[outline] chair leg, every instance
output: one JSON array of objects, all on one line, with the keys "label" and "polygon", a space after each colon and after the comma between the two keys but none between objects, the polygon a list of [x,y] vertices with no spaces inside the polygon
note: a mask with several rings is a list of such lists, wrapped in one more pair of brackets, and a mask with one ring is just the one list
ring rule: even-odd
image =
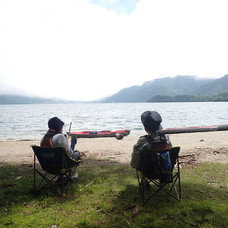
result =
[{"label": "chair leg", "polygon": [[[143,175],[141,174],[140,176],[139,171],[136,170],[139,187],[139,190],[141,197],[143,205],[145,203],[151,198],[155,195],[161,190],[165,192],[172,197],[177,200],[181,200],[181,192],[180,177],[180,173],[176,173],[173,177],[173,183],[167,183],[161,184],[158,180],[154,179],[148,179]],[[148,184],[148,183],[152,183],[158,188],[155,190],[150,190],[152,191],[148,194],[147,195],[145,191]]]},{"label": "chair leg", "polygon": [[151,178],[150,183],[152,183],[158,188],[155,190],[150,192],[152,193],[148,194],[147,198],[144,199],[144,203],[145,202],[147,201],[151,198],[161,190],[163,190],[163,189],[165,186],[165,184],[162,184],[157,181],[158,180],[152,180]]},{"label": "chair leg", "polygon": [[34,159],[33,172],[33,179],[34,177],[33,187],[34,193],[36,190],[36,157],[34,153]]},{"label": "chair leg", "polygon": [[149,196],[146,196],[146,189],[147,191],[150,187],[150,184],[151,180],[147,179],[143,174],[136,170],[138,181],[139,186],[139,190],[141,197],[142,203],[144,204],[148,199],[149,198],[151,197],[149,193]]},{"label": "chair leg", "polygon": [[179,195],[180,201],[182,197],[181,192],[181,182],[180,171],[179,158],[178,156],[177,161],[177,166],[178,180],[178,181]]},{"label": "chair leg", "polygon": [[[164,188],[162,190],[164,191],[171,196],[177,200],[179,200],[180,202],[181,198],[180,192],[181,190],[180,181],[180,177],[179,173],[176,173],[173,178],[173,183],[171,183],[165,184]],[[171,185],[170,187],[168,186]]]},{"label": "chair leg", "polygon": [[[36,192],[48,185],[52,187],[51,188],[56,190],[60,195],[64,195],[68,186],[70,182],[76,183],[71,177],[71,169],[67,170],[62,170],[62,173],[57,175],[48,174],[47,172],[39,171],[37,167],[36,166],[36,161],[34,157],[34,166],[33,170],[34,174],[34,192]],[[60,176],[63,178],[60,178],[59,185],[57,184],[55,180],[57,176],[61,177]],[[37,181],[37,174],[42,178],[38,183]]]},{"label": "chair leg", "polygon": [[49,175],[46,173],[44,174],[40,172],[40,171],[36,169],[35,172],[37,173],[34,175],[38,174],[40,175],[42,179],[40,180],[39,184],[36,184],[35,187],[35,192],[36,192],[48,185],[50,186],[57,191],[60,195],[64,195],[64,187],[63,189],[62,184],[61,182],[61,186],[57,186],[54,181],[58,175],[54,175],[52,178],[46,177]]},{"label": "chair leg", "polygon": [[136,173],[139,187],[139,194],[140,192],[142,202],[144,202],[144,193],[143,180],[143,176],[140,177],[139,171],[136,169]]}]

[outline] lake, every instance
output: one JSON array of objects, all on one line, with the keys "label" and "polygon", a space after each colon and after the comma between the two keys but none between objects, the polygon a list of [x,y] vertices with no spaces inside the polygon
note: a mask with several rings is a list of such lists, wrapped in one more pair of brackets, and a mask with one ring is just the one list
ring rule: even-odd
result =
[{"label": "lake", "polygon": [[40,139],[47,130],[47,123],[50,118],[56,116],[65,121],[64,132],[68,131],[70,122],[72,122],[72,131],[95,130],[93,131],[104,130],[127,129],[131,130],[131,134],[136,135],[145,134],[140,117],[142,112],[149,110],[159,112],[163,119],[163,128],[168,128],[194,126],[214,125],[219,124],[228,124],[228,102],[190,102],[186,103],[90,103],[68,104],[37,104],[15,105],[0,105],[0,140],[17,140]]}]

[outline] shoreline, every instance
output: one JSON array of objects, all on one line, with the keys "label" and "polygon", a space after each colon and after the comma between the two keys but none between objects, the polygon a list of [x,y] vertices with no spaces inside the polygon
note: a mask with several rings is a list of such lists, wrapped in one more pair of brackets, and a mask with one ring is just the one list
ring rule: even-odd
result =
[{"label": "shoreline", "polygon": [[[214,132],[208,132],[176,134],[170,134],[169,136],[173,146],[180,146],[181,148],[180,154],[181,162],[189,164],[203,162],[213,162],[228,163],[228,131],[216,131]],[[118,141],[115,137],[99,138],[79,138],[76,147],[77,150],[85,152],[88,159],[105,160],[121,163],[130,163],[132,150],[134,145],[140,136],[138,135],[129,135]],[[0,165],[5,164],[33,164],[33,152],[30,146],[33,145],[39,145],[39,140],[10,140],[8,141],[0,141]]]}]

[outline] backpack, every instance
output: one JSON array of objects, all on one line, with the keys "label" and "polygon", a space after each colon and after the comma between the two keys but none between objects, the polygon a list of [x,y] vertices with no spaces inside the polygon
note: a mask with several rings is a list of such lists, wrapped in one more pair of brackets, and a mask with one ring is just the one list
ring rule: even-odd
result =
[{"label": "backpack", "polygon": [[158,180],[162,183],[167,183],[172,182],[172,171],[173,167],[172,163],[170,159],[169,148],[166,137],[161,135],[158,136],[154,138],[148,135],[146,139],[148,140],[149,146],[141,151],[141,162],[139,170],[144,173],[145,176],[149,178],[156,179],[160,179]]}]

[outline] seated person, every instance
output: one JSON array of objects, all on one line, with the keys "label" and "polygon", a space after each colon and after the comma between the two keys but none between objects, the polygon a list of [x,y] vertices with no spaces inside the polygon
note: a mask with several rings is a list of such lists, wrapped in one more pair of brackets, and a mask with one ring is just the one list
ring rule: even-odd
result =
[{"label": "seated person", "polygon": [[161,124],[162,120],[160,114],[154,111],[146,111],[142,113],[141,118],[142,123],[144,126],[144,128],[147,133],[147,135],[141,136],[138,140],[138,141],[134,146],[132,155],[131,164],[132,168],[140,169],[141,165],[141,157],[140,155],[141,151],[146,150],[151,150],[155,152],[158,151],[165,149],[168,149],[172,147],[172,145],[168,137],[164,134],[158,134],[158,130],[161,130],[162,128]]},{"label": "seated person", "polygon": [[[74,151],[75,146],[77,142],[76,138],[71,138],[71,144],[69,144],[68,139],[64,136],[62,132],[63,128],[64,122],[62,121],[57,117],[53,117],[48,121],[48,125],[49,129],[46,133],[42,139],[40,143],[40,146],[47,146],[64,147],[69,156],[74,160],[80,160],[83,155],[84,157],[84,153],[78,151]],[[76,169],[75,167],[74,169],[72,169],[71,177],[73,178],[77,178],[78,176]]]}]

